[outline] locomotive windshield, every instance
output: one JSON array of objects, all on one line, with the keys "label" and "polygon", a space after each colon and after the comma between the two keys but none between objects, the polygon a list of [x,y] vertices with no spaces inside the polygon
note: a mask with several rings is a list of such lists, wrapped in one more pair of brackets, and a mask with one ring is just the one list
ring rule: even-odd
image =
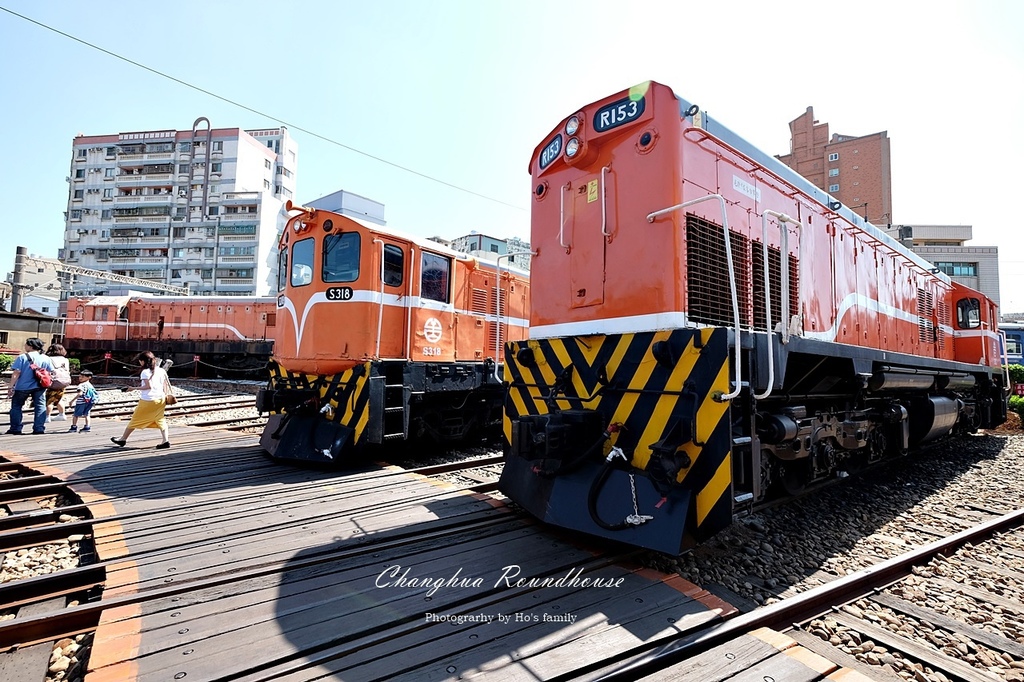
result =
[{"label": "locomotive windshield", "polygon": [[303,286],[311,283],[313,270],[314,249],[315,239],[309,238],[295,243],[292,248],[291,286]]},{"label": "locomotive windshield", "polygon": [[285,289],[288,279],[287,275],[288,271],[287,267],[288,259],[288,250],[285,246],[279,253],[278,274],[278,291],[282,291]]},{"label": "locomotive windshield", "polygon": [[359,275],[360,249],[360,235],[356,232],[346,232],[348,233],[327,235],[323,241],[322,278],[324,282],[352,282],[358,279]]}]

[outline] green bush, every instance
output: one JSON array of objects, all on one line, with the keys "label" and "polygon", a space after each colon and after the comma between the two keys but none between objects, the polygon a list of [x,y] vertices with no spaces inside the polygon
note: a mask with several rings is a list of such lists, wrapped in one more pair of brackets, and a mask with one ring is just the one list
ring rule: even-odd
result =
[{"label": "green bush", "polygon": [[5,372],[9,370],[11,365],[14,361],[14,357],[4,354],[0,354],[0,372]]},{"label": "green bush", "polygon": [[1016,364],[1010,364],[1008,368],[1011,384],[1020,383],[1024,383],[1024,365]]},{"label": "green bush", "polygon": [[76,358],[69,358],[69,365],[71,373],[78,373],[81,368],[81,363],[80,359]]},{"label": "green bush", "polygon": [[1009,396],[1009,409],[1014,412],[1016,412],[1024,421],[1024,397],[1014,395]]}]

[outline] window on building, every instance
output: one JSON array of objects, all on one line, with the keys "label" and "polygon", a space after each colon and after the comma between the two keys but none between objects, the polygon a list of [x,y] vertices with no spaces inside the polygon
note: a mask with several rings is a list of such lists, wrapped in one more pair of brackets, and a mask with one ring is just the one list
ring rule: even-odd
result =
[{"label": "window on building", "polygon": [[360,237],[358,232],[349,232],[338,235],[327,235],[323,240],[322,278],[324,282],[352,282],[358,279],[360,264]]},{"label": "window on building", "polygon": [[396,287],[401,286],[403,282],[404,264],[404,255],[403,251],[400,247],[388,244],[384,246],[383,280],[386,285]]},{"label": "window on building", "polygon": [[839,153],[830,153],[828,157],[828,161],[832,162],[840,160],[839,159]]},{"label": "window on building", "polygon": [[292,248],[291,283],[292,286],[302,286],[310,284],[312,280],[315,240],[312,238],[308,238],[295,243]]},{"label": "window on building", "polygon": [[829,177],[837,177],[839,174],[839,169],[835,168],[831,169],[829,169]]},{"label": "window on building", "polygon": [[115,168],[107,168],[103,170],[106,178],[111,178],[115,177]]},{"label": "window on building", "polygon": [[82,200],[84,197],[84,190],[75,190],[73,194],[73,198],[76,200]]},{"label": "window on building", "polygon": [[0,331],[0,344],[6,346],[9,342],[9,333],[6,331]]},{"label": "window on building", "polygon": [[959,328],[964,329],[971,329],[980,327],[981,323],[980,318],[980,301],[976,298],[962,298],[957,303],[957,323]]},{"label": "window on building", "polygon": [[84,168],[80,168],[75,170],[75,178],[78,179],[84,179],[85,175],[85,170]]},{"label": "window on building", "polygon": [[82,214],[82,210],[78,209],[77,209],[70,211],[71,215],[71,220],[81,220]]},{"label": "window on building", "polygon": [[840,187],[838,184],[833,184],[829,185],[829,192],[838,192]]},{"label": "window on building", "polygon": [[211,164],[211,172],[216,173],[220,173],[222,169],[222,163],[218,162],[215,162]]},{"label": "window on building", "polygon": [[101,220],[111,220],[113,216],[113,213],[112,209],[104,209],[101,213]]},{"label": "window on building", "polygon": [[219,213],[219,207],[217,206],[212,206],[208,208],[208,215],[211,216],[217,216]]},{"label": "window on building", "polygon": [[106,147],[105,152],[105,156],[110,157],[112,157],[116,155],[116,147]]},{"label": "window on building", "polygon": [[977,269],[977,263],[963,262],[937,262],[935,265],[940,271],[950,276],[970,277],[974,277],[978,276]]},{"label": "window on building", "polygon": [[78,150],[77,155],[78,158],[86,158],[87,154],[87,150],[83,148]]},{"label": "window on building", "polygon": [[107,188],[103,190],[103,197],[109,199],[113,198],[113,188]]},{"label": "window on building", "polygon": [[223,151],[223,141],[215,141],[212,143],[212,147],[213,151]]},{"label": "window on building", "polygon": [[421,286],[420,297],[445,303],[449,302],[449,277],[451,266],[450,259],[433,253],[423,252],[421,260]]},{"label": "window on building", "polygon": [[[270,160],[265,159],[265,168],[268,169],[272,169],[272,164]],[[272,146],[273,145],[269,142],[268,141],[268,146]]]},{"label": "window on building", "polygon": [[178,174],[190,174],[190,164],[183,163],[178,165]]},{"label": "window on building", "polygon": [[264,182],[264,186],[265,190],[270,190],[271,188],[271,183],[267,180],[266,179],[262,182]]}]

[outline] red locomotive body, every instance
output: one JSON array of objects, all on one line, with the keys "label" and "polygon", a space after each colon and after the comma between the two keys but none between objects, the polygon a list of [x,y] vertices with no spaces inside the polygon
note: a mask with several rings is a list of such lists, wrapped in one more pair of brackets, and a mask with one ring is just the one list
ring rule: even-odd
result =
[{"label": "red locomotive body", "polygon": [[275,298],[159,296],[101,296],[69,298],[64,333],[64,344],[72,355],[88,362],[111,354],[112,359],[131,363],[131,357],[141,351],[151,350],[161,358],[173,359],[176,366],[189,365],[197,355],[202,362],[214,368],[240,371],[261,369],[271,356],[273,334],[277,315]]},{"label": "red locomotive body", "polygon": [[419,434],[442,440],[462,438],[475,429],[500,422],[502,397],[500,369],[502,342],[526,337],[528,282],[525,273],[502,262],[490,262],[455,252],[440,244],[327,211],[293,207],[300,213],[290,220],[281,240],[277,329],[271,383],[260,397],[260,408],[274,413],[261,442],[275,457],[338,464],[346,453],[367,443],[378,444]]},{"label": "red locomotive body", "polygon": [[544,296],[532,300],[530,340],[511,344],[506,353],[508,392],[505,427],[511,448],[500,489],[536,515],[552,523],[675,554],[729,524],[735,508],[761,504],[778,491],[791,493],[938,436],[1000,424],[1006,413],[995,305],[980,293],[959,285],[772,157],[762,153],[659,84],[648,83],[588,105],[563,121],[533,154],[532,278]]}]

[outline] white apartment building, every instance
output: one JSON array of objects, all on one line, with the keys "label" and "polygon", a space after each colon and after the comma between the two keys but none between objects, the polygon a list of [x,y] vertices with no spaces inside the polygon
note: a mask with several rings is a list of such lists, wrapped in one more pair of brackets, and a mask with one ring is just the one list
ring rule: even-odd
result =
[{"label": "white apartment building", "polygon": [[[198,295],[264,296],[276,293],[278,237],[285,221],[284,203],[295,196],[299,148],[285,127],[261,130],[211,129],[205,118],[199,118],[191,131],[164,130],[75,137],[73,144],[64,245],[60,258],[66,263],[179,286],[188,285],[191,292]],[[100,294],[118,286],[80,276],[65,283],[64,293]]]}]

